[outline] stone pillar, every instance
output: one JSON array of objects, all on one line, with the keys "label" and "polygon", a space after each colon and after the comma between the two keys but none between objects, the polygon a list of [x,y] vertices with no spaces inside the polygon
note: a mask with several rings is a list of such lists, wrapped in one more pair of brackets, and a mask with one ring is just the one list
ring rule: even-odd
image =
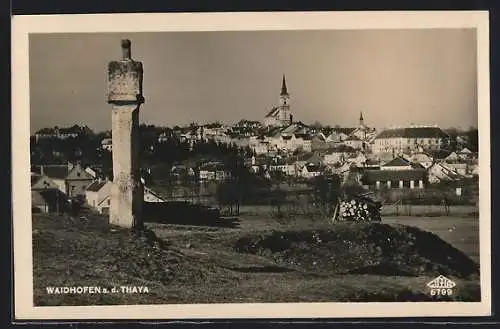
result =
[{"label": "stone pillar", "polygon": [[391,181],[389,181],[391,180],[387,181],[387,187],[390,188],[391,188]]},{"label": "stone pillar", "polygon": [[410,187],[412,190],[415,186],[415,181],[414,180],[410,180]]},{"label": "stone pillar", "polygon": [[424,188],[424,185],[423,180],[419,180],[419,188],[422,188],[420,189]]},{"label": "stone pillar", "polygon": [[139,148],[139,109],[144,100],[142,93],[142,86],[143,72],[142,63],[131,59],[131,44],[129,40],[122,40],[122,59],[118,61],[113,61],[108,64],[108,103],[112,104],[112,141],[113,179],[111,189],[111,198],[109,223],[128,228],[138,228],[142,226],[143,187],[140,179]]},{"label": "stone pillar", "polygon": [[404,186],[403,182],[401,179],[399,182],[399,188],[403,188]]}]

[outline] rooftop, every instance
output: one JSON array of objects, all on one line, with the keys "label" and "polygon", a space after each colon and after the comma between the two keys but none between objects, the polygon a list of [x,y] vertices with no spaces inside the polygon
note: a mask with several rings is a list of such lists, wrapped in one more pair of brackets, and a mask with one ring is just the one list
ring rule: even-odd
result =
[{"label": "rooftop", "polygon": [[105,181],[95,181],[87,187],[87,191],[94,192],[96,192],[100,190],[107,182]]},{"label": "rooftop", "polygon": [[40,167],[43,174],[50,178],[60,179],[64,179],[68,176],[69,170],[68,166],[66,165],[45,165]]},{"label": "rooftop", "polygon": [[400,157],[397,157],[393,159],[385,164],[384,163],[384,167],[395,167],[400,166],[404,167],[406,166],[410,166],[410,163],[406,160]]},{"label": "rooftop", "polygon": [[449,136],[440,128],[436,126],[409,126],[411,127],[397,128],[393,128],[382,131],[377,137],[377,139],[392,138],[445,138]]},{"label": "rooftop", "polygon": [[364,179],[368,182],[385,181],[392,180],[390,181],[409,180],[423,180],[426,175],[426,171],[421,169],[413,169],[411,170],[390,171],[384,170],[367,170],[364,175]]},{"label": "rooftop", "polygon": [[277,115],[279,110],[279,108],[277,107],[273,107],[266,115],[265,117],[267,118],[268,117],[273,117]]}]

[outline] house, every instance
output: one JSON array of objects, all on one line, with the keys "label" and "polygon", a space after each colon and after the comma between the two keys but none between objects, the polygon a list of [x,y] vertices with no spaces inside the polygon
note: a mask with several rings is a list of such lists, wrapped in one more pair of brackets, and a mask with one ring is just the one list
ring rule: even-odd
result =
[{"label": "house", "polygon": [[409,158],[409,161],[420,164],[421,165],[425,168],[427,169],[428,168],[434,163],[434,159],[431,155],[427,153],[422,151],[423,152],[416,152],[412,154]]},{"label": "house", "polygon": [[252,166],[252,167],[255,171],[256,172],[262,172],[267,171],[269,170],[270,158],[260,156],[258,157],[257,157],[255,162]]},{"label": "house", "polygon": [[157,139],[158,143],[164,143],[170,140],[171,139],[173,134],[171,132],[167,132],[165,131],[159,134]]},{"label": "house", "polygon": [[296,135],[295,133],[295,138],[296,150],[299,150],[303,152],[311,152],[312,150],[312,139],[310,135],[306,133],[297,133]]},{"label": "house", "polygon": [[333,150],[324,155],[323,162],[326,164],[330,164],[343,163],[345,160],[347,156],[347,153],[342,151],[337,150]]},{"label": "house", "polygon": [[223,164],[219,162],[210,162],[200,166],[199,171],[199,179],[202,181],[222,181],[226,180],[232,176],[229,171],[225,169]]},{"label": "house", "polygon": [[424,185],[427,179],[425,169],[412,169],[390,170],[385,170],[381,169],[379,170],[366,170],[362,179],[363,184],[371,188],[379,189],[383,187],[390,188],[424,188]]},{"label": "house", "polygon": [[184,165],[179,164],[177,165],[172,166],[170,175],[171,174],[174,177],[178,177],[176,178],[183,177],[193,177],[195,174],[194,169],[190,167],[188,167]]},{"label": "house", "polygon": [[269,165],[269,171],[272,172],[281,172],[285,173],[287,170],[287,164],[286,159],[279,156],[278,157],[274,157],[271,161]]},{"label": "house", "polygon": [[354,149],[359,150],[363,149],[363,141],[359,138],[355,136],[349,136],[344,142],[344,144]]},{"label": "house", "polygon": [[45,199],[40,192],[31,190],[31,195],[32,213],[48,213],[49,211],[49,205],[47,201]]},{"label": "house", "polygon": [[445,163],[441,163],[446,167],[449,168],[456,172],[460,175],[464,176],[468,176],[469,171],[469,167],[467,163],[459,162],[443,162]]},{"label": "house", "polygon": [[106,195],[105,195],[102,200],[100,200],[96,207],[97,211],[101,214],[105,215],[109,215],[110,208],[111,204],[111,195],[110,193]]},{"label": "house", "polygon": [[444,160],[451,161],[465,161],[472,160],[476,158],[476,155],[467,148],[464,148],[457,152],[453,152]]},{"label": "house", "polygon": [[[102,200],[109,196],[111,192],[111,188],[112,184],[111,182],[106,180],[107,181],[95,181],[90,184],[86,189],[85,194],[86,203],[97,210],[100,213],[102,213],[102,207],[103,205]],[[104,206],[109,206],[108,204]]]},{"label": "house", "polygon": [[274,137],[269,138],[269,143],[273,146],[275,150],[284,151],[292,151],[296,148],[295,137],[294,135],[283,134],[279,134],[276,136],[272,136]]},{"label": "house", "polygon": [[449,167],[444,163],[440,162],[436,162],[431,166],[427,169],[428,173],[428,178],[430,183],[436,183],[446,181],[456,181],[464,177],[453,169]]},{"label": "house", "polygon": [[472,164],[470,167],[470,175],[474,176],[478,176],[479,174],[479,165],[477,164]]},{"label": "house", "polygon": [[228,136],[226,132],[219,132],[218,134],[214,136],[213,140],[218,143],[229,144],[231,140],[230,136]]},{"label": "house", "polygon": [[454,161],[458,161],[460,159],[457,153],[455,152],[451,152],[444,160],[448,162],[448,161],[452,162]]},{"label": "house", "polygon": [[375,159],[367,159],[365,163],[365,168],[370,169],[380,169],[380,161]]},{"label": "house", "polygon": [[349,162],[354,166],[359,168],[364,167],[365,167],[367,159],[367,157],[362,153],[360,152],[353,157],[350,157],[346,160]]},{"label": "house", "polygon": [[94,179],[80,164],[75,164],[77,165],[72,166],[67,175],[65,179],[66,194],[70,197],[81,197],[85,198],[85,193],[88,186],[92,183]]},{"label": "house", "polygon": [[367,142],[371,139],[376,136],[376,130],[375,128],[371,128],[363,125],[355,129],[350,135],[355,137],[365,142]]},{"label": "house", "polygon": [[326,138],[326,142],[342,142],[349,138],[349,137],[353,131],[354,132],[357,128],[346,128],[334,127],[336,128],[332,128],[330,133]]},{"label": "house", "polygon": [[269,143],[265,141],[260,141],[260,142],[251,146],[252,151],[257,155],[264,154],[268,153],[270,148],[269,145]]},{"label": "house", "polygon": [[45,175],[41,175],[36,173],[32,173],[31,176],[31,189],[32,191],[43,190],[47,190],[54,189],[58,190],[59,186],[51,179]]},{"label": "house", "polygon": [[465,160],[477,160],[478,158],[478,152],[473,152],[466,148],[463,148],[458,154]]},{"label": "house", "polygon": [[395,158],[396,157],[394,153],[392,152],[382,152],[375,155],[374,158],[379,161],[381,165],[382,165],[389,162]]},{"label": "house", "polygon": [[413,169],[413,168],[412,164],[408,161],[401,157],[397,157],[392,160],[386,163],[380,167],[381,170],[388,171],[398,171],[409,170]]},{"label": "house", "polygon": [[73,138],[77,137],[81,135],[89,135],[93,134],[92,130],[86,126],[73,125],[72,127],[64,128],[55,127],[53,128],[44,128],[40,130],[35,133],[35,137],[37,141],[41,139],[52,138],[62,139]]},{"label": "house", "polygon": [[297,174],[297,168],[295,162],[293,158],[288,158],[286,161],[285,174],[288,176],[296,176]]},{"label": "house", "polygon": [[374,153],[385,152],[395,152],[397,153],[417,150],[421,148],[426,151],[431,150],[438,150],[443,148],[445,141],[449,139],[449,135],[437,126],[418,126],[412,125],[408,127],[393,128],[382,131],[375,139],[372,149]]},{"label": "house", "polygon": [[66,196],[58,189],[46,189],[44,190],[35,190],[31,191],[31,196],[32,212],[36,213],[37,212],[47,213],[52,212],[60,212],[65,211],[68,207],[68,200]]},{"label": "house", "polygon": [[150,188],[145,186],[144,187],[144,201],[147,202],[165,202],[165,200],[158,194]]},{"label": "house", "polygon": [[85,170],[94,180],[100,178],[104,178],[103,171],[101,166],[87,166],[86,165]]},{"label": "house", "polygon": [[315,152],[317,153],[307,153],[297,157],[293,163],[294,163],[295,169],[298,173],[302,172],[304,166],[308,164],[323,165],[323,156],[319,155],[319,153]]},{"label": "house", "polygon": [[300,174],[301,177],[308,179],[319,176],[322,174],[322,169],[320,165],[312,163],[307,163],[307,164],[303,166],[301,171]]},{"label": "house", "polygon": [[[107,181],[94,181],[91,185],[87,187],[86,192],[86,202],[97,211],[102,214],[108,214],[111,203],[111,194],[112,182],[105,180]],[[144,186],[144,190],[143,198],[144,202],[165,202],[165,200],[157,193],[148,187]]]},{"label": "house", "polygon": [[67,194],[66,181],[66,177],[68,176],[69,170],[72,166],[70,163],[66,165],[44,165],[40,166],[40,175],[47,177],[56,185],[61,192]]},{"label": "house", "polygon": [[297,170],[295,162],[297,162],[292,158],[286,158],[278,156],[278,157],[273,158],[269,164],[268,168],[269,172],[281,172],[286,175],[291,176],[295,176],[297,172]]},{"label": "house", "polygon": [[329,145],[326,141],[326,137],[322,134],[324,133],[321,133],[317,134],[311,138],[311,146],[312,150],[323,150],[329,147]]}]

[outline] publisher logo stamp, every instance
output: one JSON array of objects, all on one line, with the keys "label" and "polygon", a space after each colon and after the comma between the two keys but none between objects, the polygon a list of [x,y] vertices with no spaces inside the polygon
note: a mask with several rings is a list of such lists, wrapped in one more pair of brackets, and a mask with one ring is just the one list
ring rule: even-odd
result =
[{"label": "publisher logo stamp", "polygon": [[453,294],[453,289],[456,285],[456,283],[442,275],[439,275],[439,276],[427,283],[427,285],[430,289],[430,294],[433,296],[449,296]]}]

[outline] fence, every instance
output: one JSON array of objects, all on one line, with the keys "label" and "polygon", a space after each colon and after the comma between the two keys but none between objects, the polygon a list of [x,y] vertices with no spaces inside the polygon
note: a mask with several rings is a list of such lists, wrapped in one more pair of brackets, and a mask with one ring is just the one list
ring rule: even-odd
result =
[{"label": "fence", "polygon": [[390,204],[384,204],[381,211],[381,216],[413,216],[420,217],[418,216],[427,217],[454,216],[478,216],[479,208],[474,205],[442,205],[428,204],[426,205],[397,202]]},{"label": "fence", "polygon": [[[319,204],[315,198],[312,188],[297,188],[277,190],[270,190],[264,189],[247,195],[245,199],[232,204],[220,205],[216,191],[216,185],[201,188],[195,186],[178,188],[174,191],[170,188],[167,193],[160,194],[167,202],[185,202],[218,209],[222,215],[231,216],[243,214],[250,215],[268,215],[281,217],[286,216],[292,217],[299,216],[319,217],[330,216],[336,204]],[[478,216],[477,195],[454,196],[450,193],[432,189],[417,191],[376,191],[375,198],[382,201],[383,205],[381,216]]]}]

